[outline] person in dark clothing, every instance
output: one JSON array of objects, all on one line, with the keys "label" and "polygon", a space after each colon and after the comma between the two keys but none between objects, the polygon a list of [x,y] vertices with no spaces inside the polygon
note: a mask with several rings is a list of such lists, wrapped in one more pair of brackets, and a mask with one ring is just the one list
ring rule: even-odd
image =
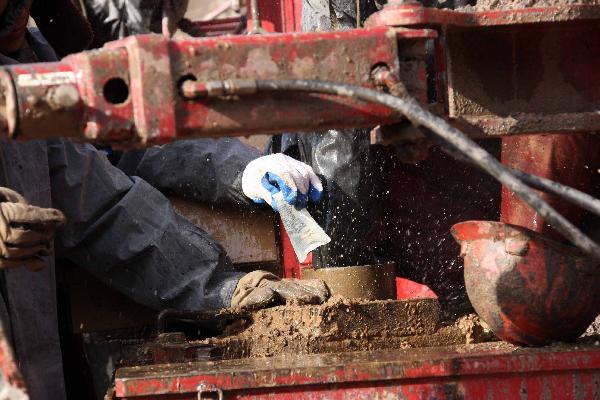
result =
[{"label": "person in dark clothing", "polygon": [[[223,248],[206,232],[175,213],[166,197],[140,177],[130,176],[109,163],[105,155],[89,145],[54,139],[22,142],[0,140],[0,318],[4,332],[13,346],[32,399],[65,399],[65,394],[57,319],[53,250],[139,303],[155,309],[170,308],[208,311],[228,307],[262,307],[290,300],[302,303],[323,302],[329,294],[322,281],[300,282],[280,279],[261,270],[246,274],[236,271]],[[132,153],[124,159],[122,167],[132,174],[151,176],[159,186],[185,187],[193,182],[194,192],[188,194],[200,200],[219,203],[249,204],[259,202],[271,203],[272,196],[280,190],[289,194],[285,199],[300,208],[310,192],[323,190],[309,167],[283,155],[260,156],[258,152],[234,139],[214,140],[206,139],[172,144]],[[32,2],[28,0],[0,0],[0,64],[8,64],[57,60],[57,55],[39,30],[25,28]],[[279,179],[271,181],[263,179],[267,173]]]},{"label": "person in dark clothing", "polygon": [[177,28],[178,22],[183,18],[188,5],[188,0],[84,0],[85,13],[93,31],[94,35],[92,46],[94,48],[101,47],[104,43],[133,35],[162,32],[162,18],[167,15],[169,23],[169,30],[172,34]]}]

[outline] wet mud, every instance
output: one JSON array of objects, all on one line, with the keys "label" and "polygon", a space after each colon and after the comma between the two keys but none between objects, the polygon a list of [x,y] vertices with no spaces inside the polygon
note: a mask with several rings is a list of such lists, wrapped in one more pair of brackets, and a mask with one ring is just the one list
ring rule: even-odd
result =
[{"label": "wet mud", "polygon": [[406,301],[386,300],[371,301],[346,299],[339,297],[335,297],[323,305],[307,306],[282,306],[256,311],[250,314],[248,319],[229,326],[223,335],[205,340],[205,342],[223,350],[223,358],[230,359],[260,357],[269,357],[286,354],[293,355],[311,354],[443,346],[477,343],[493,340],[493,336],[476,315],[469,315],[461,318],[451,324],[441,324],[440,319],[440,310],[437,300],[433,299],[410,300]]}]

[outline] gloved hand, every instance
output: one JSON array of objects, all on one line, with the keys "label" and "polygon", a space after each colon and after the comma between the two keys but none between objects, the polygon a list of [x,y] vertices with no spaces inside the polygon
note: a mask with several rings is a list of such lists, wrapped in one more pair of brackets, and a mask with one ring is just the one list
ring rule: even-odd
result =
[{"label": "gloved hand", "polygon": [[284,200],[299,209],[306,207],[307,201],[318,202],[324,190],[320,180],[310,166],[283,154],[278,153],[261,157],[250,162],[244,170],[242,178],[242,187],[244,194],[257,203],[269,203],[273,209],[277,211],[277,207],[273,198],[275,194],[282,192]]},{"label": "gloved hand", "polygon": [[231,307],[247,309],[256,309],[263,308],[280,304],[320,304],[326,301],[329,297],[329,290],[323,281],[316,279],[303,280],[289,279],[282,279],[271,273],[259,270],[247,274],[239,280],[233,295],[231,302]]},{"label": "gloved hand", "polygon": [[29,205],[21,195],[11,189],[0,187],[0,268],[7,268],[24,266],[29,269],[36,271],[41,269],[46,265],[42,257],[52,254],[52,242],[57,228],[64,224],[65,217],[59,210]]}]

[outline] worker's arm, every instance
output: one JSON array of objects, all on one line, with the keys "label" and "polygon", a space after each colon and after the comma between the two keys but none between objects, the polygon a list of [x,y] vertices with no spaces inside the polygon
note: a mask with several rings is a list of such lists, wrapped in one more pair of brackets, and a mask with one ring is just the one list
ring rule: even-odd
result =
[{"label": "worker's arm", "polygon": [[258,150],[244,144],[236,139],[227,138],[218,140],[210,139],[203,139],[179,141],[162,146],[158,146],[146,149],[130,151],[124,154],[117,166],[129,176],[139,176],[161,191],[173,193],[197,201],[218,204],[250,204],[251,200],[242,193],[242,174],[246,166],[261,155]]},{"label": "worker's arm", "polygon": [[129,177],[108,162],[105,156],[90,145],[79,145],[66,141],[49,141],[48,156],[54,206],[64,211],[67,223],[56,240],[57,249],[62,255],[90,272],[106,284],[118,290],[140,303],[155,309],[170,308],[196,310],[214,310],[231,306],[246,308],[254,308],[289,302],[300,304],[323,302],[328,296],[328,290],[321,281],[295,281],[282,279],[261,271],[256,271],[248,275],[235,271],[223,248],[207,233],[174,212],[168,200],[160,192],[138,177]]},{"label": "worker's arm", "polygon": [[[66,141],[50,141],[48,150],[53,205],[63,211],[68,222],[57,239],[57,251],[108,284],[140,303],[156,309],[167,308],[206,310],[228,307],[235,287],[243,274],[235,271],[223,248],[207,233],[174,212],[167,199],[157,190],[140,178],[128,176],[108,162],[105,156],[89,145],[79,145]],[[175,166],[165,173],[179,170]]]},{"label": "worker's arm", "polygon": [[174,193],[193,200],[218,204],[234,204],[267,203],[276,209],[272,196],[281,191],[285,200],[299,208],[304,208],[309,200],[315,202],[319,201],[323,188],[321,182],[310,166],[282,154],[274,154],[260,157],[260,153],[255,149],[242,143],[236,139],[227,138],[218,140],[208,139],[200,139],[174,142],[170,144],[125,153],[117,166],[130,176],[139,176],[161,191]]}]

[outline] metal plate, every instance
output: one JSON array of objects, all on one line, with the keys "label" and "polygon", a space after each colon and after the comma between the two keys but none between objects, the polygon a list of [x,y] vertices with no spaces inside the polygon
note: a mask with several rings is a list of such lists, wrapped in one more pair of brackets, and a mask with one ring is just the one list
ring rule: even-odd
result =
[{"label": "metal plate", "polygon": [[394,398],[428,399],[483,398],[559,398],[597,398],[600,394],[600,349],[593,346],[561,347],[538,349],[521,349],[501,342],[469,346],[323,355],[190,363],[119,369],[116,375],[116,398],[134,398],[139,397],[158,399],[163,395],[171,395],[170,399],[196,399],[198,386],[202,384],[221,389],[227,399],[257,398],[280,399],[319,399]]}]

